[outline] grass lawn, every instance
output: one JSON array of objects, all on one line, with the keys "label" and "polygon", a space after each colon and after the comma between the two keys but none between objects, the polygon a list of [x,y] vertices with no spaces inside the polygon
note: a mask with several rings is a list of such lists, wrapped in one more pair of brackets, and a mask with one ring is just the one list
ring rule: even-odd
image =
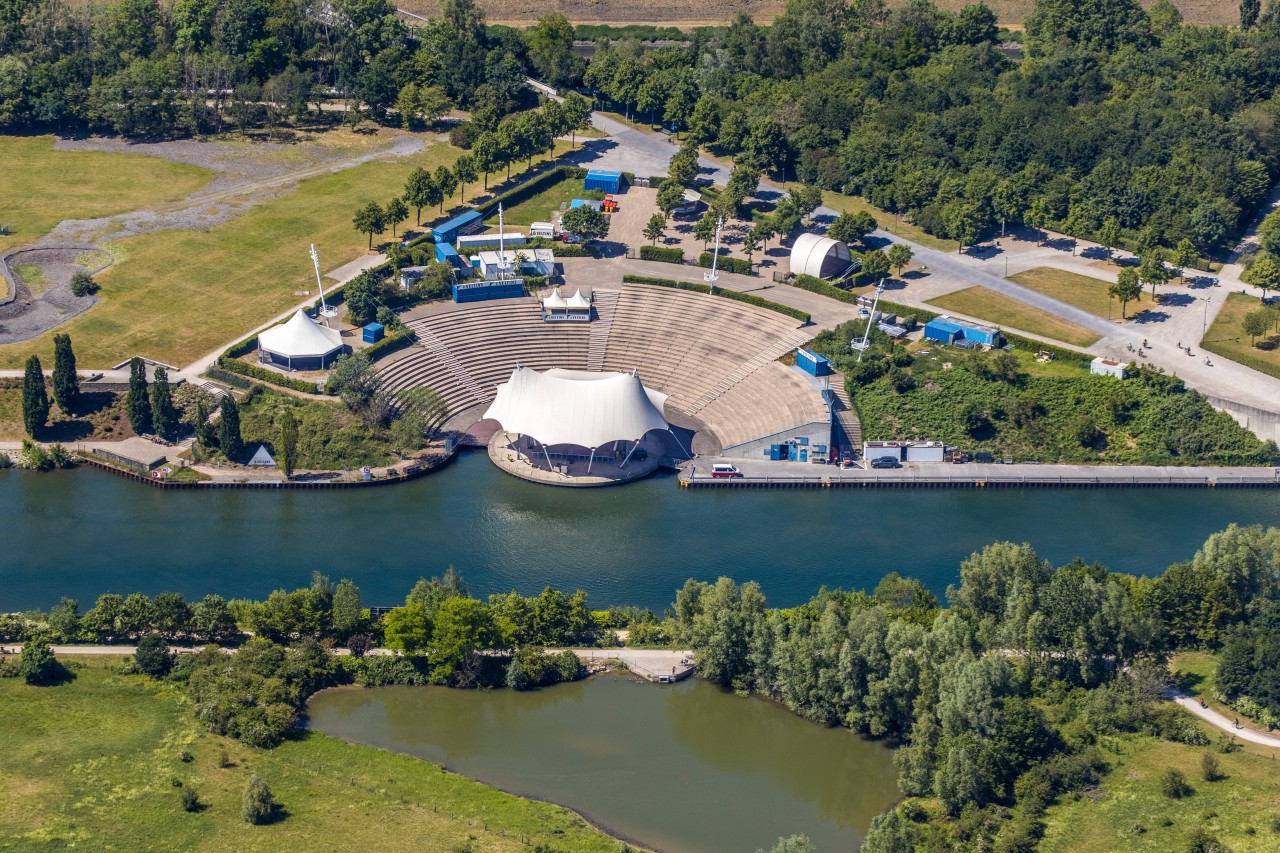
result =
[{"label": "grass lawn", "polygon": [[939,238],[929,234],[916,226],[877,208],[861,197],[843,195],[832,191],[823,191],[823,205],[843,213],[854,213],[860,211],[866,211],[872,215],[881,229],[927,247],[945,251],[956,251],[960,247],[956,241]]},{"label": "grass lawn", "polygon": [[12,233],[0,237],[0,251],[36,241],[63,219],[99,217],[160,203],[180,200],[208,183],[212,177],[210,170],[147,156],[117,153],[53,150],[54,136],[0,136],[0,162],[8,163],[3,211],[0,215],[0,224],[8,225]]},{"label": "grass lawn", "polygon": [[[528,226],[535,222],[551,221],[553,211],[558,211],[562,203],[566,204],[573,199],[584,197],[583,180],[567,177],[534,196],[510,208],[504,208],[503,217],[506,225]],[[496,229],[497,223],[496,211],[487,223]]]},{"label": "grass lawn", "polygon": [[973,286],[929,300],[929,304],[945,310],[957,312],[1007,328],[1083,347],[1092,344],[1100,338],[1096,333],[983,286]]},{"label": "grass lawn", "polygon": [[[1076,273],[1048,267],[1039,267],[1009,276],[1011,281],[1101,317],[1120,317],[1121,305],[1107,294],[1110,282]],[[1151,303],[1150,292],[1144,290],[1139,299],[1125,306],[1129,318]]]},{"label": "grass lawn", "polygon": [[[616,851],[619,844],[564,808],[512,796],[413,758],[310,733],[272,750],[255,750],[203,731],[194,720],[188,701],[178,689],[138,676],[118,675],[119,658],[94,656],[72,661],[76,680],[56,687],[30,687],[15,678],[0,680],[0,706],[5,707],[5,724],[0,727],[0,777],[5,779],[5,797],[0,798],[0,848],[30,851],[75,849],[132,851],[423,850],[520,851],[539,844],[561,851]],[[267,826],[251,826],[240,818],[241,795],[252,772],[268,783],[285,817]],[[195,789],[205,809],[194,815],[183,810],[175,781]],[[224,749],[233,766],[218,767]],[[189,750],[194,760],[184,764],[178,755]]]},{"label": "grass lawn", "polygon": [[18,264],[13,267],[13,271],[21,282],[26,285],[33,295],[38,295],[43,293],[45,289],[44,269],[36,264]]},{"label": "grass lawn", "polygon": [[1261,349],[1251,344],[1249,335],[1245,334],[1242,329],[1244,315],[1261,307],[1260,300],[1247,294],[1229,293],[1225,304],[1201,341],[1201,348],[1280,379],[1280,337],[1273,334],[1257,340],[1270,348]]},{"label": "grass lawn", "polygon": [[[1139,851],[1189,851],[1193,832],[1200,827],[1236,853],[1280,850],[1280,800],[1277,796],[1276,762],[1270,749],[1248,745],[1233,754],[1219,754],[1214,746],[1193,747],[1148,737],[1110,738],[1104,751],[1112,767],[1096,793],[1050,807],[1045,817],[1046,833],[1036,850],[1046,853],[1076,851],[1132,853]],[[1161,791],[1161,777],[1168,768],[1180,769],[1195,793],[1183,799],[1168,799]],[[1226,778],[1212,783],[1203,780],[1200,762],[1203,754],[1216,754]],[[1216,741],[1219,730],[1204,727],[1211,741]]]}]

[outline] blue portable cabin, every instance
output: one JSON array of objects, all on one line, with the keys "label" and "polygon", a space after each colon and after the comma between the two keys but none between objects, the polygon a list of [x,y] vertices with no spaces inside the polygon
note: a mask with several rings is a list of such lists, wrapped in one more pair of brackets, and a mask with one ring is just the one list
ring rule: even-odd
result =
[{"label": "blue portable cabin", "polygon": [[954,344],[959,340],[964,338],[964,327],[946,318],[940,317],[928,322],[924,328],[923,335],[925,339],[936,341],[947,344]]},{"label": "blue portable cabin", "polygon": [[957,322],[947,317],[938,317],[926,324],[924,328],[924,338],[952,345],[963,346],[970,348],[983,345],[994,347],[1003,346],[1004,341],[999,329]]},{"label": "blue portable cabin", "polygon": [[622,173],[618,171],[593,169],[588,171],[584,181],[584,190],[600,190],[610,194],[617,194],[621,192],[623,179]]},{"label": "blue portable cabin", "polygon": [[964,339],[980,344],[995,347],[1003,346],[1004,340],[998,329],[987,327],[964,324]]},{"label": "blue portable cabin", "polygon": [[385,328],[382,324],[374,322],[364,326],[362,332],[362,338],[363,342],[370,344],[376,343],[384,338],[385,332]]},{"label": "blue portable cabin", "polygon": [[436,254],[436,261],[441,262],[448,263],[456,268],[462,264],[462,260],[457,250],[451,244],[444,242],[438,242],[435,244]]},{"label": "blue portable cabin", "polygon": [[829,361],[826,357],[806,349],[798,348],[796,354],[796,365],[805,372],[816,377],[831,375],[833,371]]},{"label": "blue portable cabin", "polygon": [[467,233],[483,224],[483,217],[479,211],[471,210],[432,228],[432,234],[436,243],[454,243],[459,235]]}]

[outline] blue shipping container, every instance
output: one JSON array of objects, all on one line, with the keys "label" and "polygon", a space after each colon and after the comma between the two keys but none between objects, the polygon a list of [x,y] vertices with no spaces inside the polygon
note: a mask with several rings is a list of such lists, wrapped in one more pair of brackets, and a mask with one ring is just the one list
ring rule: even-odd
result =
[{"label": "blue shipping container", "polygon": [[824,356],[805,349],[799,348],[796,354],[796,365],[805,372],[816,377],[830,375],[832,370],[829,360]]},{"label": "blue shipping container", "polygon": [[781,458],[781,444],[773,444],[770,448],[770,459],[773,461],[779,461]]},{"label": "blue shipping container", "polygon": [[808,462],[808,451],[804,449],[800,449],[800,460],[798,461],[804,462]]},{"label": "blue shipping container", "polygon": [[794,444],[787,444],[787,461],[797,461],[798,455],[798,447]]},{"label": "blue shipping container", "polygon": [[588,172],[584,180],[584,190],[601,190],[606,193],[617,194],[621,192],[622,182],[622,175],[620,171],[601,170],[593,169]]},{"label": "blue shipping container", "polygon": [[383,325],[375,322],[364,326],[362,337],[363,342],[371,344],[375,343],[383,339],[385,330]]}]

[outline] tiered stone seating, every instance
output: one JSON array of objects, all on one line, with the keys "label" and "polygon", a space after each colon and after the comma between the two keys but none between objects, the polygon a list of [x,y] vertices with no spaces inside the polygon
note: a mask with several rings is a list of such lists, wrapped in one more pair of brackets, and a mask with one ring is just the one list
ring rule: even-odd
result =
[{"label": "tiered stone seating", "polygon": [[828,421],[829,414],[818,390],[792,368],[775,361],[761,366],[701,410],[697,415],[717,437],[725,448],[807,423]]}]

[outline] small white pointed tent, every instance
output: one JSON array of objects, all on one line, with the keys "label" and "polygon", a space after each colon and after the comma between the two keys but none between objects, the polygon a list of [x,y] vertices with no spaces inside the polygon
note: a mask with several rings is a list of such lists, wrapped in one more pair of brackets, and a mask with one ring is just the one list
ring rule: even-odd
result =
[{"label": "small white pointed tent", "polygon": [[275,461],[265,447],[265,445],[260,445],[248,463],[249,467],[275,467]]},{"label": "small white pointed tent", "polygon": [[336,330],[323,327],[310,318],[303,309],[299,309],[289,321],[261,332],[258,337],[260,360],[282,365],[293,369],[308,370],[325,369],[340,355],[344,347],[340,333]]},{"label": "small white pointed tent", "polygon": [[590,302],[582,293],[580,288],[566,301],[566,307],[570,310],[585,310],[589,311],[591,307]]},{"label": "small white pointed tent", "polygon": [[567,308],[568,304],[562,296],[558,287],[553,289],[550,295],[541,301],[544,310],[563,310]]}]

